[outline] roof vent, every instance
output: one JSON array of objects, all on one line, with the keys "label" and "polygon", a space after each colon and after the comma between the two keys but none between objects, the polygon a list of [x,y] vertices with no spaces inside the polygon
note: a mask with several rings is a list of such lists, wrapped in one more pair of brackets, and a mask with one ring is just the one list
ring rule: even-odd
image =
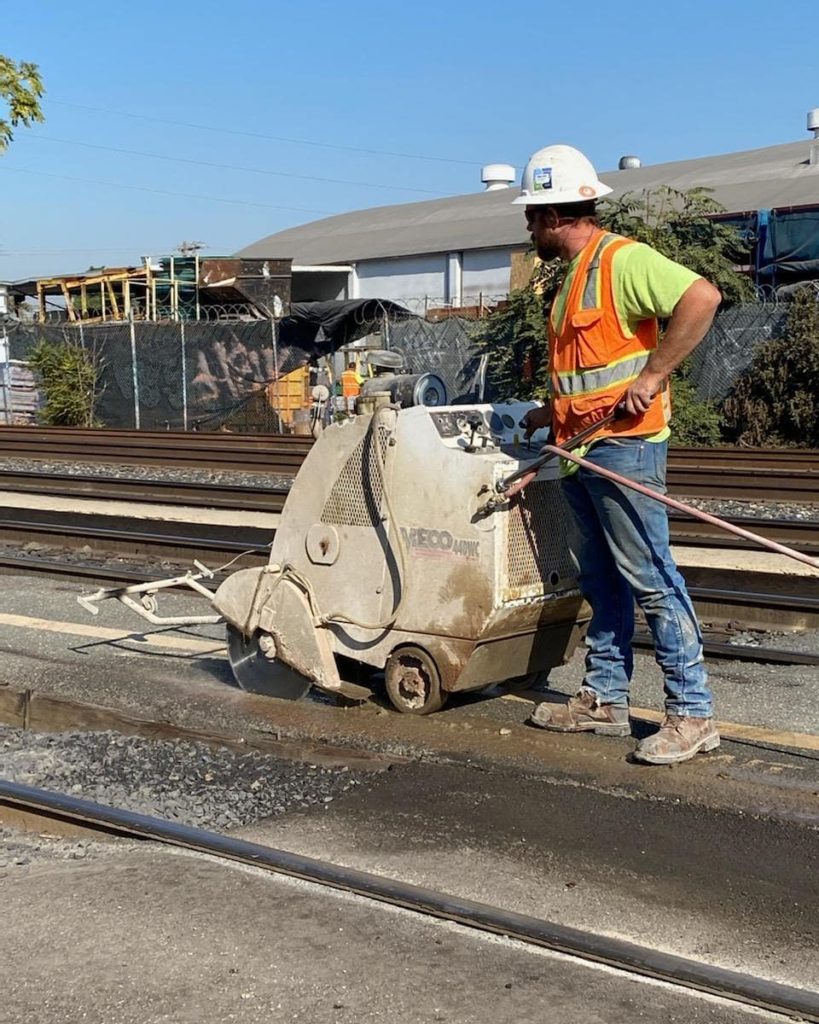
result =
[{"label": "roof vent", "polygon": [[514,166],[508,164],[496,163],[483,166],[481,172],[481,180],[485,186],[485,191],[492,191],[509,188],[511,184],[515,182],[516,178],[516,172]]},{"label": "roof vent", "polygon": [[625,155],[620,158],[618,165],[618,170],[627,170],[640,168],[642,165],[640,158],[633,155]]}]

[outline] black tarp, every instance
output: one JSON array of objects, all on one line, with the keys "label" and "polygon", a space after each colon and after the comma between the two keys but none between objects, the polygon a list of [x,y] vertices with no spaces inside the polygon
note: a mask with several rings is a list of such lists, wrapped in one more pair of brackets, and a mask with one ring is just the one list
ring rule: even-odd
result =
[{"label": "black tarp", "polygon": [[327,344],[334,349],[350,343],[379,329],[386,318],[391,321],[415,316],[408,309],[390,300],[370,299],[334,300],[308,302],[295,302],[291,304],[290,315],[279,321],[279,338],[283,343],[300,345],[304,347]]},{"label": "black tarp", "polygon": [[806,209],[770,211],[769,236],[773,274],[776,284],[819,277],[819,207]]}]

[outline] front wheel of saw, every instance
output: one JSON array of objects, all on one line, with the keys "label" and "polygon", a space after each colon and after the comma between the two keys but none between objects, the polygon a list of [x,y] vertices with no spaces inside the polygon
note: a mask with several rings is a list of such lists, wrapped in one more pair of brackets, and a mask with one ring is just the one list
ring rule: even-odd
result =
[{"label": "front wheel of saw", "polygon": [[416,715],[426,715],[438,710],[445,704],[447,694],[441,688],[440,675],[432,658],[421,647],[407,646],[393,651],[387,661],[385,668],[385,681],[387,694],[392,704],[399,712]]},{"label": "front wheel of saw", "polygon": [[239,687],[248,692],[290,700],[298,700],[306,696],[312,685],[310,681],[278,659],[275,654],[275,642],[269,634],[258,631],[248,638],[235,626],[227,624],[227,642],[229,658],[232,670]]}]

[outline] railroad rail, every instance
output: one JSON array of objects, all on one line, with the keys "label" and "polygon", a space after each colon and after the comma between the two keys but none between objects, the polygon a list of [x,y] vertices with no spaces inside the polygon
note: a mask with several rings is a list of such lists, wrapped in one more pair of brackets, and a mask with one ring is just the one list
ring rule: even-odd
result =
[{"label": "railroad rail", "polygon": [[[187,467],[229,470],[240,469],[251,473],[296,473],[312,444],[312,437],[277,434],[244,434],[0,426],[0,442],[4,456],[13,458]],[[772,449],[671,447],[669,454],[668,475],[670,492],[680,496],[819,503],[819,450],[783,448]]]},{"label": "railroad rail", "polygon": [[[205,525],[153,522],[136,529],[134,521],[105,518],[107,525],[90,525],[88,514],[55,521],[44,515],[37,521],[27,510],[0,509],[0,541],[13,541],[18,548],[24,539],[51,549],[47,556],[0,552],[0,571],[21,572],[123,583],[142,582],[167,575],[169,563],[183,572],[198,558],[214,569],[231,562],[231,569],[266,564],[271,537],[269,531],[255,528],[216,527]],[[789,580],[788,593],[776,593],[763,573],[743,572],[741,582],[726,590],[723,570],[699,569],[697,584],[688,587],[701,621],[707,624],[705,649],[706,657],[783,664],[819,665],[819,655],[794,652],[780,647],[731,645],[725,627],[744,630],[797,629],[819,629],[819,601],[815,577],[796,576]],[[114,557],[118,560],[101,565],[89,554],[80,562],[58,554],[66,549],[83,549],[89,546],[97,556]],[[130,568],[118,559],[123,557],[164,563],[165,569]],[[635,643],[643,648],[652,646],[649,640],[638,633]],[[217,586],[223,577],[217,572],[213,582]],[[714,628],[720,631],[718,636],[709,635]]]},{"label": "railroad rail", "polygon": [[0,449],[5,457],[92,463],[96,462],[234,470],[239,469],[254,472],[296,472],[313,443],[312,437],[277,434],[246,434],[88,429],[81,428],[25,427],[1,426],[0,431]]},{"label": "railroad rail", "polygon": [[46,823],[72,824],[84,830],[134,839],[149,840],[319,884],[440,920],[507,937],[624,971],[770,1011],[799,1016],[801,1020],[819,1022],[819,993],[714,966],[616,938],[539,919],[461,897],[228,836],[17,783],[0,781],[0,813],[25,826],[42,829]]},{"label": "railroad rail", "polygon": [[[313,439],[289,436],[120,431],[0,427],[6,455],[31,460],[25,470],[0,462],[0,492],[94,502],[98,511],[4,506],[0,497],[0,541],[16,547],[33,543],[55,550],[55,556],[29,558],[18,552],[0,554],[0,568],[102,578],[131,579],[124,565],[102,568],[87,557],[85,565],[58,556],[60,551],[89,547],[96,558],[113,556],[187,564],[198,558],[215,567],[235,559],[237,566],[263,564],[292,481]],[[794,577],[788,594],[775,593],[769,582],[749,571],[730,589],[715,569],[690,590],[702,620],[719,626],[738,621],[744,629],[819,628],[819,607],[815,579]],[[742,449],[672,449],[672,463],[678,460],[685,475],[706,469],[724,479],[728,460],[758,483],[779,454]],[[732,517],[731,521],[808,554],[819,554],[819,521],[791,519],[757,519]],[[680,514],[670,515],[672,543],[679,545],[755,550],[753,544]],[[176,477],[144,478],[137,471],[53,472],[55,462],[86,464],[113,462],[121,466],[223,470],[212,479],[183,479]],[[775,650],[736,648],[721,641],[708,644],[709,657],[751,657],[759,661],[798,663],[797,656]],[[819,452],[782,450],[782,470],[813,482],[819,481],[815,459]],[[266,513],[270,525],[220,525],[207,519],[208,509],[240,513]],[[199,522],[171,521],[149,505],[195,510]],[[107,502],[144,503],[144,519],[99,508]],[[259,482],[231,481],[231,469],[257,474]],[[814,665],[817,657],[806,654],[801,662]],[[50,464],[37,470],[38,457]]]}]

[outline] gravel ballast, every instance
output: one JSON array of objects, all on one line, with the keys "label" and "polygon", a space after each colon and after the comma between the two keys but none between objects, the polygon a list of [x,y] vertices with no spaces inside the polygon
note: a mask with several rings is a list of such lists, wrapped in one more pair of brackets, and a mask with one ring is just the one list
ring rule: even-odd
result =
[{"label": "gravel ballast", "polygon": [[0,471],[31,474],[37,473],[45,477],[53,475],[119,480],[131,482],[173,482],[203,485],[250,487],[260,491],[272,491],[276,493],[289,490],[294,480],[294,474],[242,470],[153,465],[142,465],[137,463],[95,462],[84,463],[71,460],[56,460],[52,461],[8,457],[0,459]]},{"label": "gravel ballast", "polygon": [[347,767],[325,767],[284,760],[256,752],[240,752],[189,741],[153,740],[110,732],[41,734],[0,726],[0,776],[6,780],[69,794],[80,798],[205,829],[226,830],[289,811],[325,806],[360,782]]}]

